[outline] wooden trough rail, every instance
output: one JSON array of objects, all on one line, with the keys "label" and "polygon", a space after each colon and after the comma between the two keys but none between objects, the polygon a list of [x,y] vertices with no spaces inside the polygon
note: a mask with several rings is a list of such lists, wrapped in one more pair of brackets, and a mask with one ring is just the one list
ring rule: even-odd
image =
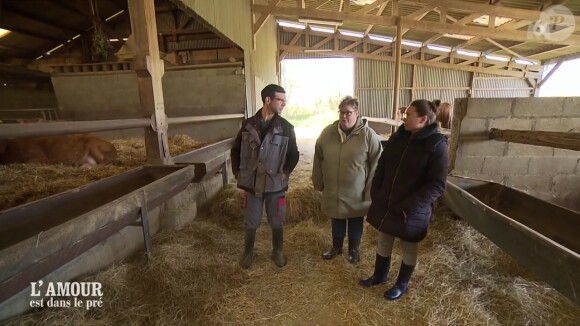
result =
[{"label": "wooden trough rail", "polygon": [[574,132],[559,132],[537,131],[513,130],[503,130],[492,128],[489,133],[489,139],[501,141],[549,147],[580,151],[580,133]]},{"label": "wooden trough rail", "polygon": [[[403,122],[398,120],[394,120],[389,118],[382,118],[364,117],[367,121],[385,124],[396,127],[400,126]],[[451,135],[451,129],[441,128],[440,127],[440,132],[445,135],[447,136]]]},{"label": "wooden trough rail", "polygon": [[139,168],[27,204],[0,212],[0,304],[28,287],[31,283],[43,278],[127,226],[136,225],[142,226],[146,249],[150,249],[147,213],[183,190],[194,180],[194,168],[190,166],[148,166]]},{"label": "wooden trough rail", "polygon": [[174,157],[174,164],[190,164],[195,166],[195,177],[194,182],[199,182],[208,175],[211,175],[221,169],[224,186],[228,182],[227,177],[227,163],[229,159],[230,151],[234,142],[234,138],[229,138],[213,144]]}]

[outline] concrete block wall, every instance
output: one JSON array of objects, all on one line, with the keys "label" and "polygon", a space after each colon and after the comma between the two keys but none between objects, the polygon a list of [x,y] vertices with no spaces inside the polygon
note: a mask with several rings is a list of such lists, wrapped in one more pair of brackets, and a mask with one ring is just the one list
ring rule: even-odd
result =
[{"label": "concrete block wall", "polygon": [[15,113],[13,112],[6,112],[0,115],[0,119],[21,118],[40,118],[43,116],[38,112],[26,112],[25,109],[50,108],[57,108],[57,99],[53,90],[49,89],[24,88],[5,86],[0,85],[0,110],[18,109],[24,111]]},{"label": "concrete block wall", "polygon": [[[62,119],[79,121],[90,120],[136,118],[143,117],[140,106],[137,79],[135,72],[118,72],[116,73],[100,73],[57,75],[52,77],[54,87]],[[163,78],[164,102],[165,110],[168,117],[196,116],[203,115],[245,113],[245,83],[242,69],[238,66],[231,67],[204,69],[167,70]],[[198,140],[214,141],[234,136],[239,128],[241,120],[224,120],[220,121],[182,125],[170,125],[168,135],[186,134]],[[132,129],[101,133],[105,138],[122,138],[143,137],[143,129]]]},{"label": "concrete block wall", "polygon": [[450,174],[493,181],[520,190],[547,201],[575,210],[580,212],[580,152],[555,148],[490,140],[487,136],[490,128],[521,130],[546,131],[580,132],[580,97],[562,98],[479,98],[459,99],[455,101],[453,129],[460,131],[454,132],[450,140]]}]

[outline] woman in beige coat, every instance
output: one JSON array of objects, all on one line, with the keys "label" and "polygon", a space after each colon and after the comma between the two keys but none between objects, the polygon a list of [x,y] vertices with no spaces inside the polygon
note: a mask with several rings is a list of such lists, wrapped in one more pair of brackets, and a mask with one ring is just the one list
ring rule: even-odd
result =
[{"label": "woman in beige coat", "polygon": [[322,212],[331,218],[333,246],[329,251],[322,254],[323,259],[332,259],[338,255],[342,254],[343,243],[348,228],[349,246],[348,260],[352,263],[360,261],[359,247],[362,236],[364,219],[371,202],[370,191],[372,179],[382,150],[380,140],[376,134],[360,116],[357,99],[350,97],[343,98],[339,106],[339,120],[328,126],[324,129],[316,142],[312,176],[314,189],[322,192]]}]

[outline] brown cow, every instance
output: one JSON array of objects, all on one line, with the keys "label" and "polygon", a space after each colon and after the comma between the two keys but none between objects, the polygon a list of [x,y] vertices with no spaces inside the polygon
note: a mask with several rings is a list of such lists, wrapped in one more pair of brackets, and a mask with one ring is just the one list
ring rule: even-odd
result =
[{"label": "brown cow", "polygon": [[90,134],[73,134],[71,135],[47,136],[33,137],[5,140],[0,141],[0,164],[27,163],[56,164],[63,164],[67,165],[89,167],[98,164],[106,164],[111,163],[117,159],[117,151],[113,144]]},{"label": "brown cow", "polygon": [[440,124],[441,128],[443,128],[450,129],[452,121],[453,111],[452,107],[450,103],[444,102],[446,103],[441,103],[438,108],[437,113],[436,122],[437,120]]}]

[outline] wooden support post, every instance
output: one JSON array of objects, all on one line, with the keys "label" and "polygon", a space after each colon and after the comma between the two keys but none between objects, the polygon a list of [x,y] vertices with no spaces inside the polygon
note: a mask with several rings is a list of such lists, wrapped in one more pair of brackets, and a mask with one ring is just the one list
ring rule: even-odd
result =
[{"label": "wooden support post", "polygon": [[157,164],[171,164],[167,135],[168,126],[164,108],[162,85],[162,77],[164,73],[164,64],[160,58],[157,35],[154,0],[129,0],[128,5],[132,31],[135,42],[134,68],[138,78],[139,95],[143,116],[152,118],[151,126],[145,128],[145,142],[147,159],[148,163]]},{"label": "wooden support post", "polygon": [[471,72],[470,74],[469,83],[469,88],[467,97],[472,98],[470,97],[474,97],[474,92],[475,76],[475,72]]},{"label": "wooden support post", "polygon": [[536,131],[508,130],[503,130],[492,128],[489,134],[489,139],[510,142],[533,145],[557,148],[580,151],[580,133],[570,132],[558,132]]},{"label": "wooden support post", "polygon": [[[397,19],[397,31],[395,53],[395,67],[394,76],[393,99],[393,106],[391,118],[395,120],[397,110],[399,106],[400,85],[401,73],[401,67],[402,33],[402,20],[399,16]],[[394,127],[393,130],[394,133]]]}]

